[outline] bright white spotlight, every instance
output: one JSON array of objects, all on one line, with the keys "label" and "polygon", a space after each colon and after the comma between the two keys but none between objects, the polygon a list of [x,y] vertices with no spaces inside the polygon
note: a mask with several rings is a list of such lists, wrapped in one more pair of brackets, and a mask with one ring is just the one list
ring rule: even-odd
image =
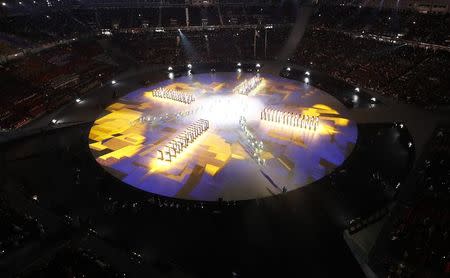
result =
[{"label": "bright white spotlight", "polygon": [[2,2],[2,6],[6,6],[6,3],[4,2]]},{"label": "bright white spotlight", "polygon": [[356,87],[355,90],[356,92],[360,92],[360,88],[358,87]]},{"label": "bright white spotlight", "polygon": [[192,75],[191,70],[187,70],[189,71],[187,73],[189,77],[190,76]]},{"label": "bright white spotlight", "polygon": [[258,62],[256,65],[257,68],[260,68],[261,66]]},{"label": "bright white spotlight", "polygon": [[76,100],[76,103],[80,103],[81,101],[81,99],[80,98],[76,98],[75,102]]},{"label": "bright white spotlight", "polygon": [[115,85],[117,83],[116,80],[112,80],[111,83],[113,85]]},{"label": "bright white spotlight", "polygon": [[411,143],[413,142],[408,142],[408,147],[411,148],[413,144]]},{"label": "bright white spotlight", "polygon": [[305,77],[304,79],[304,83],[309,84],[310,81],[308,77]]},{"label": "bright white spotlight", "polygon": [[376,102],[376,98],[374,97],[372,97],[371,100],[372,102]]},{"label": "bright white spotlight", "polygon": [[54,125],[55,123],[56,125],[57,121],[56,119],[52,119],[51,121]]},{"label": "bright white spotlight", "polygon": [[305,74],[306,76],[310,76],[310,72],[308,71],[306,71]]},{"label": "bright white spotlight", "polygon": [[236,64],[238,65],[236,66],[241,67],[242,64],[240,62]]},{"label": "bright white spotlight", "polygon": [[237,70],[238,73],[241,73],[242,71],[239,67]]},{"label": "bright white spotlight", "polygon": [[246,96],[239,94],[233,94],[225,96],[213,96],[199,100],[202,108],[197,113],[198,118],[207,118],[214,127],[235,126],[243,115],[248,121],[258,121],[260,117],[260,113],[264,108],[264,104],[261,100],[254,98],[249,98]]},{"label": "bright white spotlight", "polygon": [[170,72],[168,76],[170,80],[171,79],[174,79],[174,75],[173,72]]},{"label": "bright white spotlight", "polygon": [[400,125],[399,125],[401,129],[405,126],[401,123]]},{"label": "bright white spotlight", "polygon": [[37,195],[33,195],[32,198],[34,201],[38,201],[38,196]]},{"label": "bright white spotlight", "polygon": [[168,68],[168,71],[172,71],[173,69],[172,65],[171,67],[170,65]]},{"label": "bright white spotlight", "polygon": [[187,67],[190,69],[192,69],[192,64],[188,64]]},{"label": "bright white spotlight", "polygon": [[291,68],[289,67],[286,68],[287,71],[291,71]]},{"label": "bright white spotlight", "polygon": [[354,94],[353,97],[353,102],[357,102],[359,98],[358,95]]}]

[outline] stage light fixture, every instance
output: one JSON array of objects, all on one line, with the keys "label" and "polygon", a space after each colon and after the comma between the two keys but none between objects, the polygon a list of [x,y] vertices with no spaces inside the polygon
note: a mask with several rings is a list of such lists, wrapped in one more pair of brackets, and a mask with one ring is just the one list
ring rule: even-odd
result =
[{"label": "stage light fixture", "polygon": [[374,97],[372,97],[371,100],[372,102],[376,102],[376,98]]},{"label": "stage light fixture", "polygon": [[173,71],[173,67],[171,66],[169,66],[168,69],[168,71]]},{"label": "stage light fixture", "polygon": [[6,6],[6,3],[4,2],[2,2],[2,6]]},{"label": "stage light fixture", "polygon": [[305,74],[306,76],[310,76],[310,72],[308,71],[306,71]]},{"label": "stage light fixture", "polygon": [[289,67],[286,68],[287,71],[291,71],[291,68]]},{"label": "stage light fixture", "polygon": [[55,123],[56,125],[57,121],[56,119],[52,119],[51,121],[54,125]]},{"label": "stage light fixture", "polygon": [[80,98],[76,98],[75,102],[76,100],[76,103],[80,103],[81,101],[81,99]]},{"label": "stage light fixture", "polygon": [[239,67],[237,70],[238,73],[241,73],[242,71]]},{"label": "stage light fixture", "polygon": [[192,64],[188,64],[187,67],[190,69],[192,69]]},{"label": "stage light fixture", "polygon": [[111,83],[113,85],[115,85],[117,83],[116,80],[112,80]]},{"label": "stage light fixture", "polygon": [[355,90],[356,92],[360,92],[360,88],[358,87],[356,87]]},{"label": "stage light fixture", "polygon": [[241,67],[242,64],[240,62],[236,64],[238,65],[236,66]]},{"label": "stage light fixture", "polygon": [[309,84],[310,81],[308,77],[305,77],[304,79],[304,83]]},{"label": "stage light fixture", "polygon": [[358,95],[354,94],[353,97],[353,102],[357,102],[359,98]]},{"label": "stage light fixture", "polygon": [[258,62],[256,65],[256,68],[260,68],[261,66]]}]

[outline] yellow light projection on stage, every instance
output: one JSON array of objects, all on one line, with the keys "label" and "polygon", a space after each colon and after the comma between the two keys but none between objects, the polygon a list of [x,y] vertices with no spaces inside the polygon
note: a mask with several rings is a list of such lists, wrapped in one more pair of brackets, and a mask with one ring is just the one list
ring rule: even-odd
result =
[{"label": "yellow light projection on stage", "polygon": [[[310,86],[304,86],[298,82],[268,75],[256,75],[243,73],[213,73],[188,76],[162,82],[150,88],[145,88],[132,92],[106,108],[105,113],[94,122],[89,134],[89,146],[98,163],[114,176],[133,186],[152,193],[176,198],[213,201],[222,198],[226,200],[241,200],[264,197],[281,193],[284,185],[289,192],[320,178],[342,163],[352,149],[357,137],[356,125],[342,114],[343,106],[339,106],[330,98],[330,103],[314,101],[317,95],[326,100],[326,94]],[[291,118],[284,124],[262,119],[261,112],[266,106],[282,111],[289,111]],[[240,127],[240,118],[245,118],[248,130],[254,137],[250,138]],[[258,143],[258,155],[255,156],[254,142]],[[202,128],[196,125],[203,118]]]}]

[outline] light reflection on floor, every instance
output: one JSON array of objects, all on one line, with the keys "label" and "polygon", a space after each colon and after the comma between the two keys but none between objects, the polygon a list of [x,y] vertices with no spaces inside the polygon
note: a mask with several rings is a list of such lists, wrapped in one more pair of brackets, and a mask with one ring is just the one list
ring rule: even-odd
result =
[{"label": "light reflection on floor", "polygon": [[[183,199],[214,201],[221,197],[225,200],[241,200],[265,197],[282,193],[283,188],[289,191],[305,186],[325,176],[342,163],[351,152],[357,138],[357,125],[346,117],[344,106],[331,96],[309,85],[275,76],[263,75],[264,81],[257,91],[248,96],[232,94],[232,89],[245,79],[254,76],[250,74],[224,73],[193,75],[166,81],[132,92],[107,108],[104,115],[96,120],[89,134],[91,151],[98,162],[110,173],[130,185],[155,194]],[[210,129],[183,152],[171,163],[160,161],[156,155],[158,149],[182,132],[185,127],[201,117],[210,121]],[[260,121],[260,112],[268,104],[283,110],[311,115],[320,115],[320,125],[317,131],[288,127],[275,123]],[[248,150],[244,136],[237,123],[242,115],[246,117],[249,130],[265,145],[260,155],[265,161],[265,165],[258,165]],[[151,90],[162,86],[196,94],[196,101],[190,105],[152,97]],[[168,119],[151,124],[138,121],[144,114]],[[185,110],[196,110],[194,114],[178,117],[172,115]]]}]

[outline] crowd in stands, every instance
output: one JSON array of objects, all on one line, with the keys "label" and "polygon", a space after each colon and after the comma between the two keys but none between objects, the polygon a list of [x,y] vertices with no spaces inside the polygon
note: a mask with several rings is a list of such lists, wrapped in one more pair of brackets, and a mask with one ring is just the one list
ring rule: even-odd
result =
[{"label": "crowd in stands", "polygon": [[433,14],[435,15],[424,14],[412,11],[375,10],[370,8],[361,8],[357,6],[321,6],[315,13],[310,22],[316,26],[331,29],[350,31],[360,33],[368,33],[393,37],[400,37],[407,40],[436,44],[446,45],[450,45],[450,34],[448,28],[450,21],[450,14]]},{"label": "crowd in stands", "polygon": [[10,208],[5,198],[3,196],[0,200],[0,260],[8,255],[9,255],[23,247],[27,244],[34,241],[38,241],[45,236],[45,231],[43,226],[37,219],[30,216],[21,214]]},{"label": "crowd in stands", "polygon": [[[151,64],[178,65],[187,63],[218,62],[233,62],[252,59],[279,59],[291,30],[289,25],[266,30],[262,24],[258,29],[248,28],[213,29],[200,31],[184,30],[182,36],[177,32],[145,32],[145,26],[186,26],[185,11],[180,8],[163,8],[161,20],[158,9],[144,9],[91,10],[57,11],[49,15],[43,14],[2,17],[0,21],[0,54],[6,55],[41,42],[47,42],[97,32],[104,28],[111,29],[112,38],[96,37],[54,47],[34,54],[27,54],[22,58],[0,65],[0,87],[4,93],[0,97],[0,129],[18,128],[35,118],[64,104],[92,88],[97,87],[115,71],[124,69],[116,66],[95,39],[109,40],[140,66]],[[305,33],[291,57],[290,62],[321,72],[355,86],[366,88],[400,102],[412,103],[431,109],[450,104],[449,87],[450,65],[450,52],[411,45],[408,40],[444,45],[448,44],[449,15],[425,15],[413,12],[376,10],[354,6],[335,7],[321,6],[315,9]],[[260,24],[293,22],[295,18],[293,9],[257,7],[245,7],[245,12],[237,7],[224,7],[220,11],[215,7],[192,7],[190,25],[196,26],[207,25]],[[133,28],[142,27],[139,32],[121,32],[122,28]],[[379,40],[369,34],[386,36],[397,40]]]},{"label": "crowd in stands", "polygon": [[90,89],[100,86],[103,80],[108,80],[116,69],[116,65],[106,54],[101,46],[94,41],[78,41],[71,44],[57,47],[24,58],[17,61],[0,66],[0,87],[3,92],[0,96],[0,128],[5,129],[21,127],[33,119],[58,108],[62,105],[82,96]]},{"label": "crowd in stands", "polygon": [[389,277],[445,277],[450,275],[450,172],[450,142],[449,138],[450,132],[449,127],[441,127],[436,130],[422,164],[417,171],[419,176],[415,180],[415,192],[406,205],[402,205],[398,212],[393,215],[394,221],[390,233],[386,257],[383,264],[385,272],[389,273]]},{"label": "crowd in stands", "polygon": [[102,278],[103,277],[126,277],[126,273],[121,273],[112,268],[111,266],[89,249],[66,247],[61,250],[49,261],[43,266],[19,276],[20,277],[96,277]]},{"label": "crowd in stands", "polygon": [[235,62],[239,59],[249,59],[253,56],[252,38],[254,34],[254,30],[243,29],[245,30],[223,30],[199,32],[191,31],[183,32],[183,37],[180,37],[176,34],[166,34],[162,35],[158,33],[148,34],[118,34],[113,37],[113,42],[124,51],[128,53],[135,59],[137,63],[142,65],[149,64],[182,65],[189,63]]},{"label": "crowd in stands", "polygon": [[363,38],[328,30],[316,29],[310,29],[306,33],[294,55],[293,62],[326,73],[335,78],[345,81],[358,87],[363,87],[402,102],[413,103],[427,107],[450,104],[449,90],[450,86],[448,78],[450,72],[447,66],[450,62],[450,53],[445,51],[438,51],[387,42],[379,41],[368,38]]}]

